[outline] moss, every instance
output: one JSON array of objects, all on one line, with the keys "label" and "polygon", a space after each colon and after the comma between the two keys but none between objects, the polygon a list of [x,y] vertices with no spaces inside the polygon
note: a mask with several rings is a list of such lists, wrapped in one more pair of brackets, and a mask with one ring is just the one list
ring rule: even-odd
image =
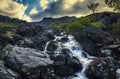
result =
[{"label": "moss", "polygon": [[100,22],[94,22],[90,24],[92,25],[91,26],[95,27],[96,28],[101,28],[105,25]]},{"label": "moss", "polygon": [[91,23],[91,19],[88,17],[81,17],[76,20],[76,21],[82,24],[83,25],[87,26],[88,25]]},{"label": "moss", "polygon": [[57,30],[61,29],[60,25],[55,24],[57,23],[52,23],[51,22],[50,27]]},{"label": "moss", "polygon": [[73,33],[84,30],[86,27],[86,26],[81,24],[80,22],[76,21],[77,22],[73,22],[68,25],[66,29],[67,32],[72,33]]}]

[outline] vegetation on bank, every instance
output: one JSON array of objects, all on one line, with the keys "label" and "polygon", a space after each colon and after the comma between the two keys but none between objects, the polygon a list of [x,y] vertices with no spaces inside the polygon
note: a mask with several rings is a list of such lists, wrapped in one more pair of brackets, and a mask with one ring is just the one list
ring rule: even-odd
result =
[{"label": "vegetation on bank", "polygon": [[18,23],[12,23],[0,22],[0,27],[4,27],[15,28],[21,25]]},{"label": "vegetation on bank", "polygon": [[9,35],[13,33],[13,29],[16,28],[20,27],[22,25],[19,23],[10,23],[4,22],[0,22],[0,32],[3,33],[9,34]]},{"label": "vegetation on bank", "polygon": [[91,26],[96,27],[94,28],[99,28],[99,29],[103,27],[105,25],[99,22],[93,22],[91,18],[87,17],[81,17],[76,20],[76,21],[62,24],[60,25],[54,24],[56,23],[51,23],[51,27],[55,29],[63,29],[67,31],[69,33],[74,33],[80,31],[85,31],[86,27]]}]

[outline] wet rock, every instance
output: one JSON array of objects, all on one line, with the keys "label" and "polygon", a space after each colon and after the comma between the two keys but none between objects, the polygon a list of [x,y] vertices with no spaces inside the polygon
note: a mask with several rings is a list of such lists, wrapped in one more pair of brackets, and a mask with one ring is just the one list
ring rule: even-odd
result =
[{"label": "wet rock", "polygon": [[91,79],[116,79],[116,73],[117,67],[117,63],[115,59],[111,57],[108,57],[104,58],[97,58],[92,62],[90,64],[87,68],[85,72],[87,76]]},{"label": "wet rock", "polygon": [[29,75],[38,73],[39,75],[39,73],[44,71],[41,71],[47,69],[45,67],[52,65],[53,62],[50,60],[48,55],[47,54],[35,49],[25,48],[14,46],[16,47],[10,46],[9,46],[5,48],[1,55],[2,57],[6,63],[6,65],[15,71],[19,72],[20,73],[25,75]]},{"label": "wet rock", "polygon": [[68,38],[66,37],[64,37],[60,39],[60,42],[67,42],[68,40]]},{"label": "wet rock", "polygon": [[120,79],[120,69],[117,69],[116,73],[117,79]]},{"label": "wet rock", "polygon": [[110,45],[105,48],[111,50],[112,54],[111,56],[118,60],[120,59],[120,45]]},{"label": "wet rock", "polygon": [[19,75],[19,74],[7,68],[6,68],[4,64],[6,64],[4,62],[0,60],[0,79],[18,79]]},{"label": "wet rock", "polygon": [[62,54],[66,56],[70,56],[69,55],[71,52],[69,49],[65,48],[64,47],[61,51],[61,55]]},{"label": "wet rock", "polygon": [[61,77],[69,76],[72,75],[80,69],[82,68],[82,66],[80,62],[78,62],[80,61],[75,58],[73,58],[63,55],[58,55],[58,56],[54,58],[54,70],[55,74]]},{"label": "wet rock", "polygon": [[48,45],[47,50],[49,51],[53,51],[57,49],[57,42],[51,41]]},{"label": "wet rock", "polygon": [[64,30],[53,30],[53,33],[57,36],[62,36],[64,34]]},{"label": "wet rock", "polygon": [[104,49],[106,50],[101,50],[101,54],[103,54],[101,56],[103,57],[112,56],[112,51],[108,49]]}]

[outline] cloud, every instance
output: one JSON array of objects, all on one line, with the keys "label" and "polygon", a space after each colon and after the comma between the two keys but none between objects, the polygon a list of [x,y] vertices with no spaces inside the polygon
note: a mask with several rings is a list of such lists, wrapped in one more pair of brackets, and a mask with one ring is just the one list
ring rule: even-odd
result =
[{"label": "cloud", "polygon": [[24,15],[24,13],[27,7],[23,6],[23,4],[19,4],[15,2],[14,2],[11,0],[0,0],[0,4],[1,2],[0,7],[0,15],[8,16],[12,18],[16,18],[23,19],[29,21],[31,21],[30,17]]},{"label": "cloud", "polygon": [[106,6],[106,4],[104,2],[104,0],[57,0],[57,1],[50,3],[52,4],[49,3],[46,9],[45,8],[43,12],[42,10],[42,12],[31,15],[31,17],[33,21],[38,20],[40,20],[45,17],[52,17],[67,16],[81,16],[86,15],[91,13],[91,11],[89,11],[86,5],[90,3],[91,2],[99,2],[100,4],[100,5],[97,10],[99,11],[97,12],[106,11],[111,11],[113,10]]},{"label": "cloud", "polygon": [[48,0],[41,0],[40,2],[42,9],[46,9],[48,6],[48,2],[49,4]]},{"label": "cloud", "polygon": [[[76,16],[78,17],[86,15],[91,13],[91,11],[89,11],[86,5],[90,3],[91,2],[99,2],[100,4],[100,5],[97,10],[99,11],[97,12],[106,11],[112,11],[112,9],[107,7],[104,2],[104,0],[19,0],[21,2],[17,2],[18,0],[0,0],[1,5],[0,6],[0,15],[3,15],[8,16],[14,18],[18,18],[23,20],[32,21],[38,21],[45,17],[53,17],[70,16]],[[28,15],[29,13],[29,16],[25,15],[27,11]],[[30,7],[31,6],[33,7]]]}]

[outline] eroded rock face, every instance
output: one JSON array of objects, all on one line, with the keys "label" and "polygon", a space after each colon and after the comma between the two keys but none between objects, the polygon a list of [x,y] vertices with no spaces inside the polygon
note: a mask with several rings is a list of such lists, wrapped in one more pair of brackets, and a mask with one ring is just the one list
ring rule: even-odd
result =
[{"label": "eroded rock face", "polygon": [[85,72],[87,76],[91,79],[116,79],[116,73],[117,67],[117,63],[115,59],[111,57],[108,57],[104,58],[98,58],[96,59],[92,62],[90,64],[86,70],[86,72]]},{"label": "eroded rock face", "polygon": [[0,60],[0,79],[17,79],[19,76],[19,74],[11,70],[6,68],[4,64],[6,64],[4,62]]},{"label": "eroded rock face", "polygon": [[52,60],[50,60],[48,55],[47,54],[35,49],[25,48],[14,46],[16,47],[10,46],[9,46],[5,48],[1,55],[2,57],[0,58],[3,58],[7,66],[14,70],[15,71],[16,71],[22,74],[26,75],[35,74],[40,74],[38,73],[43,72],[45,71],[41,71],[45,69],[43,68],[49,66],[53,64]]}]

